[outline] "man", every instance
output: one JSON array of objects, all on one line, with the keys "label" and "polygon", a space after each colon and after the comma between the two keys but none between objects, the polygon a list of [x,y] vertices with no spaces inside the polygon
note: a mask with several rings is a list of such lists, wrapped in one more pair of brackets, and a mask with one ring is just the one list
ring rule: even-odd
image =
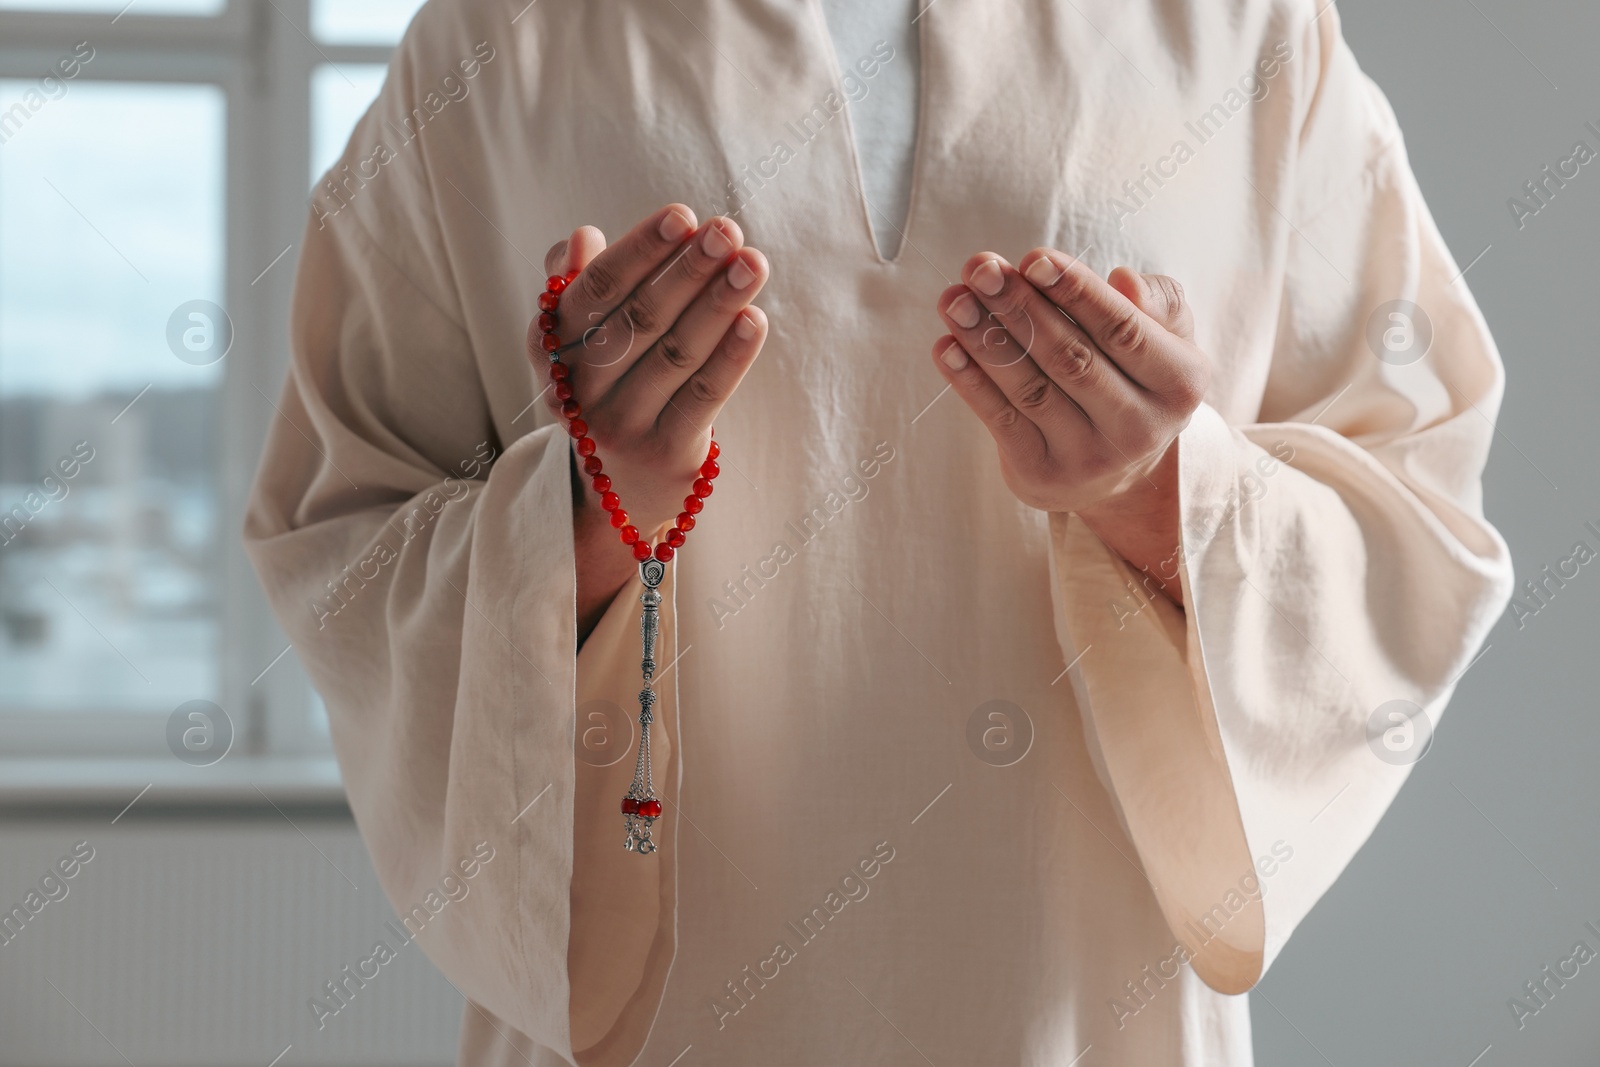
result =
[{"label": "man", "polygon": [[[922,97],[909,207],[893,259],[875,249],[836,62],[816,3],[537,4],[466,0],[424,8],[397,54],[386,87],[314,201],[296,288],[294,363],[257,485],[246,536],[269,595],[325,699],[352,806],[391,901],[407,908],[465,860],[478,856],[471,896],[441,909],[417,940],[468,999],[459,1058],[469,1064],[1250,1063],[1247,991],[1369,834],[1510,591],[1509,554],[1481,513],[1479,482],[1503,381],[1493,344],[1416,190],[1392,114],[1342,42],[1333,8],[1290,0],[1213,11],[1112,3],[932,4],[918,15]],[[666,575],[651,743],[662,814],[650,856],[625,851],[619,803],[635,767],[640,581],[550,399],[534,303],[547,275],[577,271],[554,314],[574,394],[607,476],[646,536],[673,520],[715,429],[723,475]]]}]

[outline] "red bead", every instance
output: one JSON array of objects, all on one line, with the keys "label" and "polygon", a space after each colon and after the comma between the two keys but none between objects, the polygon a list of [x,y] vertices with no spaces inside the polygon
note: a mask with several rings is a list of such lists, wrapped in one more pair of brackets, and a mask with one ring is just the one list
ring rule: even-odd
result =
[{"label": "red bead", "polygon": [[[585,473],[592,476],[599,475],[603,469],[603,465],[598,456],[587,454],[583,465]],[[584,454],[583,442],[579,442],[579,452]],[[590,443],[589,453],[594,452],[592,439]]]},{"label": "red bead", "polygon": [[553,293],[560,294],[567,286],[567,280],[560,275],[551,274],[547,280],[547,291]]},{"label": "red bead", "polygon": [[617,508],[611,511],[611,516],[610,521],[613,528],[619,529],[623,526],[628,524],[628,516],[625,510]]},{"label": "red bead", "polygon": [[578,418],[581,414],[581,408],[577,401],[573,400],[568,400],[562,404],[560,411],[562,416],[570,420]]},{"label": "red bead", "polygon": [[599,493],[604,493],[610,490],[612,486],[612,481],[610,477],[603,474],[593,476],[592,485],[595,491]]},{"label": "red bead", "polygon": [[608,512],[615,512],[620,506],[620,498],[615,492],[603,491],[601,497],[601,507]]},{"label": "red bead", "polygon": [[641,540],[634,543],[632,547],[632,552],[635,559],[642,562],[651,558],[652,552],[652,548],[648,542]]},{"label": "red bead", "polygon": [[639,532],[636,527],[629,525],[624,525],[620,530],[620,536],[623,543],[629,545],[634,545],[638,543],[639,539]]},{"label": "red bead", "polygon": [[675,551],[673,547],[666,543],[662,543],[655,546],[653,555],[657,561],[664,562],[668,562],[673,558]]},{"label": "red bead", "polygon": [[[596,450],[596,446],[593,440],[585,437],[578,439],[576,447],[579,455],[586,457],[593,457]],[[599,473],[599,468],[597,465],[594,470],[589,470],[586,463],[586,471],[591,474]]]},{"label": "red bead", "polygon": [[544,333],[549,333],[556,330],[558,320],[556,314],[549,312],[541,312],[537,320],[537,326],[540,331]]},{"label": "red bead", "polygon": [[682,546],[686,539],[685,532],[678,528],[672,528],[667,532],[666,543],[675,549]]},{"label": "red bead", "polygon": [[556,382],[552,387],[552,391],[556,399],[563,402],[571,399],[574,395],[574,390],[569,381],[564,379]]},{"label": "red bead", "polygon": [[553,382],[565,382],[569,379],[570,370],[566,365],[558,360],[553,360],[550,365],[549,375]]},{"label": "red bead", "polygon": [[704,508],[704,501],[697,496],[691,495],[685,498],[684,503],[684,508],[685,512],[691,515],[697,514]]},{"label": "red bead", "polygon": [[663,810],[663,806],[659,800],[652,799],[648,799],[639,802],[639,815],[643,817],[652,819],[660,817]]},{"label": "red bead", "polygon": [[621,810],[624,815],[639,815],[640,803],[636,798],[628,797],[624,797],[621,802]]},{"label": "red bead", "polygon": [[677,515],[676,526],[677,528],[686,532],[690,531],[694,528],[696,520],[691,514],[684,512]]},{"label": "red bead", "polygon": [[715,460],[720,454],[720,447],[713,439],[709,447],[707,457],[708,460]]},{"label": "red bead", "polygon": [[566,273],[565,280],[569,283],[578,277],[580,270],[574,269]]},{"label": "red bead", "polygon": [[541,310],[547,312],[552,312],[556,311],[559,305],[559,296],[552,292],[547,291],[539,296],[538,301],[538,305]]},{"label": "red bead", "polygon": [[558,335],[554,333],[546,333],[542,335],[540,344],[543,351],[548,353],[555,352],[561,345]]},{"label": "red bead", "polygon": [[693,486],[693,493],[696,497],[705,498],[712,494],[713,488],[711,481],[706,478],[702,477],[695,479]]},{"label": "red bead", "polygon": [[[582,418],[570,420],[568,427],[568,431],[571,436],[576,439],[581,439],[585,437],[588,427],[586,423]],[[696,484],[698,488],[698,480]],[[709,486],[709,482],[705,483]]]},{"label": "red bead", "polygon": [[715,479],[720,472],[720,468],[714,459],[708,459],[701,465],[700,472],[705,479]]}]

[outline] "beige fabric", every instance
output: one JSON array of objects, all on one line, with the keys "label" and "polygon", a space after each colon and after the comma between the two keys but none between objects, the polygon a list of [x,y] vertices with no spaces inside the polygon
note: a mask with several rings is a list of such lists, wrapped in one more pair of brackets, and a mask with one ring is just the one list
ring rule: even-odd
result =
[{"label": "beige fabric", "polygon": [[[905,245],[893,264],[875,253],[815,0],[676,0],[671,4],[434,0],[407,34],[382,94],[316,200],[300,253],[291,373],[254,492],[246,540],[276,609],[327,703],[352,806],[391,901],[407,909],[482,840],[496,856],[418,940],[466,998],[461,1062],[559,1064],[721,1064],[916,1063],[1249,1064],[1248,989],[1368,835],[1408,772],[1373,755],[1367,718],[1396,697],[1439,711],[1510,591],[1506,546],[1481,516],[1479,482],[1503,385],[1498,355],[1412,180],[1392,113],[1340,40],[1335,9],[1305,0],[1199,8],[1105,0],[936,3],[921,16],[923,117]],[[594,699],[634,706],[637,588],[626,590],[576,657],[568,447],[541,404],[522,349],[547,245],[586,222],[614,235],[668,200],[732,212],[773,264],[767,349],[718,423],[726,474],[674,572],[656,774],[669,806],[656,859],[623,855],[616,802],[631,762],[593,767]],[[1184,613],[1130,591],[1128,569],[1074,518],[1025,509],[1001,485],[992,442],[929,365],[934,298],[974,250],[1018,256],[1038,244],[1180,278],[1217,371],[1209,397],[1181,438]],[[1422,304],[1434,327],[1431,352],[1406,367],[1376,360],[1364,336],[1373,309],[1401,297]],[[977,758],[1009,723],[1017,763]]]}]

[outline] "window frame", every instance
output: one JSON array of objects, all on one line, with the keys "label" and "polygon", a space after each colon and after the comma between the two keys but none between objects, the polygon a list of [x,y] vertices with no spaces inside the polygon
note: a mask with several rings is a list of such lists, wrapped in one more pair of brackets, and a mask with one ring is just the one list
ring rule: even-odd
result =
[{"label": "window frame", "polygon": [[[214,15],[140,15],[132,4],[121,13],[0,11],[0,78],[36,80],[79,42],[88,40],[96,54],[72,82],[139,82],[214,84],[224,94],[223,301],[235,335],[217,392],[219,441],[214,471],[219,521],[215,573],[220,628],[218,701],[233,722],[232,756],[326,759],[329,743],[313,717],[314,697],[308,680],[263,597],[239,536],[247,498],[265,439],[289,362],[289,301],[310,194],[312,75],[321,64],[388,64],[394,46],[314,43],[310,27],[310,0],[231,0]],[[0,711],[0,751],[9,757],[128,758],[158,756],[166,751],[165,728],[170,712],[144,713],[101,708],[67,712]]]}]

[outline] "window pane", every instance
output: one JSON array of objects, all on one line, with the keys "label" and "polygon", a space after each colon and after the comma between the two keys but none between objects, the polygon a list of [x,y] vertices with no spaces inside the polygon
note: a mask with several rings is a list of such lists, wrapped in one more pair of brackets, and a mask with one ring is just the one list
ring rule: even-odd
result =
[{"label": "window pane", "polygon": [[313,71],[311,90],[312,122],[311,182],[313,187],[340,156],[356,124],[376,97],[382,85],[386,69],[383,64],[322,64]]},{"label": "window pane", "polygon": [[[130,710],[169,711],[188,700],[217,698],[219,681],[218,525],[216,407],[228,326],[215,305],[222,300],[224,96],[216,86],[76,83],[68,94],[33,111],[0,152],[0,709],[12,711]],[[0,81],[0,113],[29,91],[31,82]]]},{"label": "window pane", "polygon": [[319,40],[330,43],[396,44],[421,4],[421,0],[311,0],[311,17],[313,35]]},{"label": "window pane", "polygon": [[17,10],[59,12],[109,12],[115,14],[127,13],[131,15],[212,15],[221,13],[226,5],[224,0],[0,0],[0,10]]}]

